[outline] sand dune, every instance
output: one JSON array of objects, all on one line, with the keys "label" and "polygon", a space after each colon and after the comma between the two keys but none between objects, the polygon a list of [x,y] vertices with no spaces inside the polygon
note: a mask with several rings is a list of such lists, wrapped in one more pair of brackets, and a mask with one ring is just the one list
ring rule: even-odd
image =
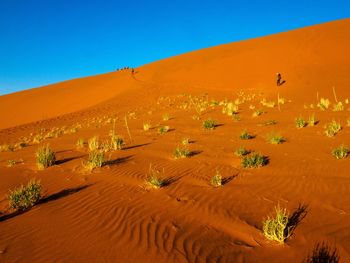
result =
[{"label": "sand dune", "polygon": [[[332,149],[342,144],[350,145],[350,91],[350,58],[347,53],[350,42],[350,18],[261,38],[213,47],[162,60],[137,68],[134,74],[129,70],[117,71],[97,76],[73,80],[7,95],[0,97],[0,110],[3,114],[0,121],[0,176],[0,262],[301,262],[312,250],[316,243],[325,241],[337,248],[342,262],[350,261],[350,157],[338,161],[331,155]],[[283,246],[264,238],[261,222],[273,212],[277,203],[293,214],[300,207],[307,207],[305,215]],[[105,152],[106,165],[88,172],[82,164],[89,154],[87,147],[77,150],[76,143],[79,138],[88,139],[96,135],[102,141],[107,140],[112,127],[126,142],[122,150]],[[7,194],[9,190],[27,182],[32,178],[40,179],[43,186],[43,198],[36,206],[22,213],[16,213],[8,208]],[[265,155],[269,161],[266,166],[255,169],[244,169],[234,151],[240,146]],[[55,152],[57,164],[39,172],[36,166],[35,153],[39,145],[48,143]],[[144,185],[151,165],[171,181],[166,187],[151,190]],[[186,147],[194,154],[189,158],[174,160],[173,153],[184,137],[189,137],[192,142]],[[341,124],[342,130],[331,139],[324,134],[324,126],[334,119]],[[296,128],[295,118],[302,117],[306,120],[314,114],[319,122],[314,127]],[[223,105],[229,101],[236,101],[239,111],[234,117],[222,113]],[[274,132],[284,136],[286,143],[276,145],[266,143],[267,135]],[[213,188],[208,181],[218,171],[227,182],[221,187]],[[216,119],[218,126],[213,130],[204,130],[201,123],[208,118]],[[321,110],[317,105],[321,98],[330,99],[329,109]],[[240,140],[239,135],[245,129],[255,137],[250,140]],[[276,87],[276,72],[280,72],[285,83]],[[166,125],[171,128],[167,133],[160,135],[157,128]],[[152,128],[146,132],[142,128],[144,122],[150,122]],[[344,109],[337,111],[331,110],[339,101]],[[18,142],[26,142],[26,147],[18,148]],[[4,145],[15,147],[14,151],[8,150]],[[9,160],[17,161],[8,168]]]}]

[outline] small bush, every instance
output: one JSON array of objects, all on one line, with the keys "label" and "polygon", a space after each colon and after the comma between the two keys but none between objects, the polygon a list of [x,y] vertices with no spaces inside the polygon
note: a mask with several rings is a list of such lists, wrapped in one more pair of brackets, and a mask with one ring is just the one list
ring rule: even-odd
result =
[{"label": "small bush", "polygon": [[158,189],[164,186],[165,186],[166,182],[162,177],[164,177],[164,170],[163,173],[155,169],[150,166],[149,176],[146,179],[146,183],[149,187],[153,188]]},{"label": "small bush", "polygon": [[143,129],[144,131],[148,131],[151,127],[151,126],[150,122],[144,122],[143,125]]},{"label": "small bush", "polygon": [[350,150],[347,146],[343,145],[342,145],[338,147],[334,149],[333,148],[332,155],[337,159],[343,159],[347,157],[350,152]]},{"label": "small bush", "polygon": [[212,130],[215,129],[216,125],[217,125],[215,121],[211,119],[207,119],[206,121],[205,119],[202,125],[203,128],[208,130]]},{"label": "small bush", "polygon": [[174,158],[177,159],[183,158],[187,158],[191,156],[191,151],[186,148],[177,147],[174,152]]},{"label": "small bush", "polygon": [[97,136],[95,136],[91,138],[88,141],[88,147],[90,151],[94,151],[98,150],[100,145],[99,140]]},{"label": "small bush", "polygon": [[267,135],[267,141],[271,144],[281,144],[285,142],[286,140],[285,138],[279,135],[275,134],[271,134]]},{"label": "small bush", "polygon": [[7,163],[8,168],[9,167],[14,167],[12,166],[16,165],[17,162],[14,160],[8,160]]},{"label": "small bush", "polygon": [[217,187],[222,186],[222,177],[220,173],[218,172],[220,171],[216,171],[216,174],[210,179],[210,183],[213,187]]},{"label": "small bush", "polygon": [[315,126],[318,122],[317,118],[316,120],[315,114],[313,114],[309,116],[308,125],[309,126]]},{"label": "small bush", "polygon": [[329,99],[327,99],[321,98],[320,102],[317,104],[317,108],[318,107],[323,111],[327,110],[329,108],[330,104],[330,103]]},{"label": "small bush", "polygon": [[254,111],[252,115],[252,117],[257,117],[263,114],[265,112],[262,110],[258,109]]},{"label": "small bush", "polygon": [[333,121],[325,125],[325,132],[326,136],[331,137],[335,136],[342,128],[340,124],[341,123],[339,123],[334,120]]},{"label": "small bush", "polygon": [[301,117],[299,117],[295,119],[295,124],[298,129],[304,128],[307,124],[307,122]]},{"label": "small bush", "polygon": [[162,135],[163,134],[167,133],[169,131],[170,127],[168,126],[162,126],[158,129],[158,133]]},{"label": "small bush", "polygon": [[232,115],[233,122],[234,120],[236,122],[241,121],[241,117],[237,114],[236,114]]},{"label": "small bush", "polygon": [[36,153],[36,160],[38,169],[44,169],[51,166],[55,164],[56,159],[55,154],[50,148],[49,145],[46,145],[39,148],[38,149]]},{"label": "small bush", "polygon": [[96,151],[91,151],[89,154],[88,159],[85,164],[85,167],[89,169],[89,170],[93,170],[93,169],[102,167],[104,162],[104,154],[102,151],[94,150]]},{"label": "small bush", "polygon": [[181,141],[182,145],[186,145],[190,144],[191,140],[190,142],[190,138],[186,137],[184,139],[183,137]]},{"label": "small bush", "polygon": [[20,186],[20,187],[13,190],[10,190],[8,195],[9,205],[10,209],[13,209],[18,211],[22,211],[29,208],[33,206],[40,200],[42,187],[40,183],[40,181],[31,180],[26,186]]},{"label": "small bush", "polygon": [[260,167],[265,166],[268,162],[267,158],[258,153],[253,153],[243,157],[242,162],[243,169],[244,168],[256,168]]},{"label": "small bush", "polygon": [[289,216],[288,211],[287,213],[286,209],[282,209],[278,206],[276,207],[275,208],[276,216],[273,218],[268,217],[264,222],[263,220],[263,232],[266,238],[270,240],[279,242],[279,243],[283,244],[286,239],[291,235],[291,232],[288,226]]},{"label": "small bush", "polygon": [[164,113],[162,117],[163,121],[167,121],[170,120],[170,116],[167,112],[165,115]]},{"label": "small bush", "polygon": [[333,105],[333,111],[343,111],[344,110],[344,106],[343,106],[342,102],[338,102],[337,104]]},{"label": "small bush", "polygon": [[231,116],[238,113],[238,109],[239,111],[238,105],[237,105],[232,102],[227,102],[229,103],[225,104],[222,110],[222,113],[227,114],[229,116]]},{"label": "small bush", "polygon": [[240,134],[239,138],[242,140],[248,140],[254,138],[254,136],[250,134],[245,130]]},{"label": "small bush", "polygon": [[83,138],[79,138],[77,141],[76,145],[77,149],[83,149],[85,146],[85,142]]},{"label": "small bush", "polygon": [[268,120],[266,121],[260,125],[264,126],[268,126],[277,124],[277,121],[273,120]]},{"label": "small bush", "polygon": [[111,148],[114,150],[121,150],[124,144],[124,142],[123,138],[120,137],[116,135],[112,135],[111,138]]},{"label": "small bush", "polygon": [[237,156],[241,157],[246,155],[250,153],[250,151],[246,149],[242,146],[240,147],[234,151],[234,154]]}]

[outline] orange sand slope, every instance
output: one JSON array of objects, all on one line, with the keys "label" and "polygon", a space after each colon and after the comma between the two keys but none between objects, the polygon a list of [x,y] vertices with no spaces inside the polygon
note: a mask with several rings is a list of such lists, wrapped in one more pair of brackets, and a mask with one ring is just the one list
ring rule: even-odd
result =
[{"label": "orange sand slope", "polygon": [[[318,242],[326,242],[337,249],[342,262],[350,261],[350,157],[338,160],[332,156],[332,150],[342,144],[350,146],[350,57],[347,50],[350,45],[350,18],[261,38],[229,44],[197,51],[163,60],[131,70],[123,70],[92,77],[78,79],[7,95],[0,97],[0,110],[3,114],[0,120],[0,262],[302,262]],[[278,204],[293,215],[294,231],[282,246],[264,237],[262,223]],[[40,180],[43,187],[42,200],[34,207],[22,213],[9,209],[7,195],[10,191],[33,178]],[[89,153],[88,147],[78,148],[75,144],[79,138],[86,140],[98,135],[105,160],[102,167],[87,171],[86,164]],[[242,158],[234,155],[234,151],[241,146],[263,155],[269,160],[266,166],[254,169],[242,168]],[[56,155],[56,165],[38,171],[35,155],[38,147],[48,143]],[[150,189],[144,181],[150,176],[150,165],[170,183],[159,189]],[[123,138],[126,143],[120,151],[107,148],[112,130]],[[324,126],[334,120],[343,128],[334,136],[326,137]],[[270,133],[282,134],[286,141],[278,146],[268,143],[267,138]],[[218,171],[224,179],[224,185],[216,188],[210,185],[210,179]],[[190,158],[173,159],[176,147],[189,149]],[[210,117],[219,124],[212,130],[204,130],[201,123]],[[297,129],[295,122],[298,116],[309,122],[306,127]],[[244,129],[254,136],[249,141],[238,138]],[[237,105],[237,114],[227,115],[227,105]],[[276,72],[281,73],[285,84],[276,87]],[[316,105],[327,98],[331,105],[322,109]],[[158,134],[161,126],[169,126],[169,132]],[[312,127],[309,117],[314,115],[318,121]],[[187,137],[191,139],[189,145],[182,145],[182,140]],[[145,122],[152,127],[148,130],[142,129]]]}]

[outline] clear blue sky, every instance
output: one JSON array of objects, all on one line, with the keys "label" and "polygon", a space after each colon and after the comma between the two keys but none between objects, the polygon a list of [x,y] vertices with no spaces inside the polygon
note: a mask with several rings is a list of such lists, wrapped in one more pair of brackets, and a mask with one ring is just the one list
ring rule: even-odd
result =
[{"label": "clear blue sky", "polygon": [[6,93],[74,78],[108,72],[120,67],[127,66],[134,67],[164,58],[207,47],[270,34],[338,19],[350,17],[350,0],[294,0],[284,1],[214,0],[210,1],[202,0],[127,0],[123,1],[85,0],[0,0],[0,94]]}]

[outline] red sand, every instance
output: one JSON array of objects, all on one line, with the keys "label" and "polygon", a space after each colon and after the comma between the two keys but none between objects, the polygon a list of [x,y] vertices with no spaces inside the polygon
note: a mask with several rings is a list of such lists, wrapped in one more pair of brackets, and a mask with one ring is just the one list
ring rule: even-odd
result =
[{"label": "red sand", "polygon": [[[136,73],[126,70],[56,84],[0,97],[0,144],[18,143],[21,137],[31,138],[41,130],[80,124],[76,132],[45,140],[57,154],[58,164],[43,171],[38,171],[35,162],[36,144],[14,151],[0,152],[0,231],[0,262],[301,262],[318,242],[326,241],[336,246],[343,262],[350,261],[350,158],[335,160],[330,151],[341,144],[350,145],[350,129],[347,125],[350,105],[344,102],[350,98],[350,57],[347,50],[350,45],[350,19],[347,19],[265,37],[206,49],[159,61],[136,69]],[[106,153],[106,158],[115,161],[90,173],[83,171],[82,162],[89,153],[85,150],[76,150],[75,144],[78,138],[88,139],[98,134],[101,139],[107,138],[112,125],[107,119],[117,116],[116,131],[126,139],[124,150]],[[307,214],[283,246],[267,240],[262,233],[262,222],[273,210],[278,203],[293,213],[299,204],[308,205]],[[31,178],[41,179],[47,199],[30,210],[18,215],[8,209],[7,192]],[[222,106],[208,107],[197,121],[191,117],[197,113],[191,101],[207,92],[209,100],[235,100],[241,92],[257,95],[254,99],[239,105],[241,121],[234,122],[232,118],[221,113]],[[241,145],[267,155],[270,161],[266,167],[255,169],[242,169],[239,158],[232,153]],[[175,180],[166,187],[156,190],[145,190],[143,186],[151,164]],[[172,153],[183,137],[190,137],[194,142],[189,145],[190,149],[199,153],[187,159],[173,160]],[[334,106],[333,86],[338,100],[345,105],[344,111],[310,109],[309,104],[317,105],[317,96],[330,99]],[[306,119],[314,112],[320,122],[314,127],[295,129],[294,118],[302,116]],[[220,189],[209,186],[207,182],[217,169],[225,177],[234,177]],[[342,131],[333,138],[324,136],[324,125],[334,119],[343,125]],[[277,93],[288,101],[280,110],[260,105],[260,99],[277,100]],[[288,141],[280,145],[267,144],[265,137],[270,132],[281,133]],[[164,135],[157,135],[157,127],[146,132],[142,128],[143,121],[150,121],[153,127],[169,125],[172,130]],[[204,131],[201,127],[203,119],[212,118],[222,125],[211,131]],[[237,137],[245,128],[256,136],[253,140],[242,141]],[[275,72],[280,72],[287,83],[276,88]],[[266,112],[253,119],[251,105]],[[7,168],[7,160],[21,160],[22,163]],[[260,126],[262,122],[273,119],[278,123],[272,126]],[[129,137],[124,120],[127,114],[132,141]],[[168,112],[172,118],[166,122],[161,119]],[[192,94],[192,100],[184,94]]]}]

